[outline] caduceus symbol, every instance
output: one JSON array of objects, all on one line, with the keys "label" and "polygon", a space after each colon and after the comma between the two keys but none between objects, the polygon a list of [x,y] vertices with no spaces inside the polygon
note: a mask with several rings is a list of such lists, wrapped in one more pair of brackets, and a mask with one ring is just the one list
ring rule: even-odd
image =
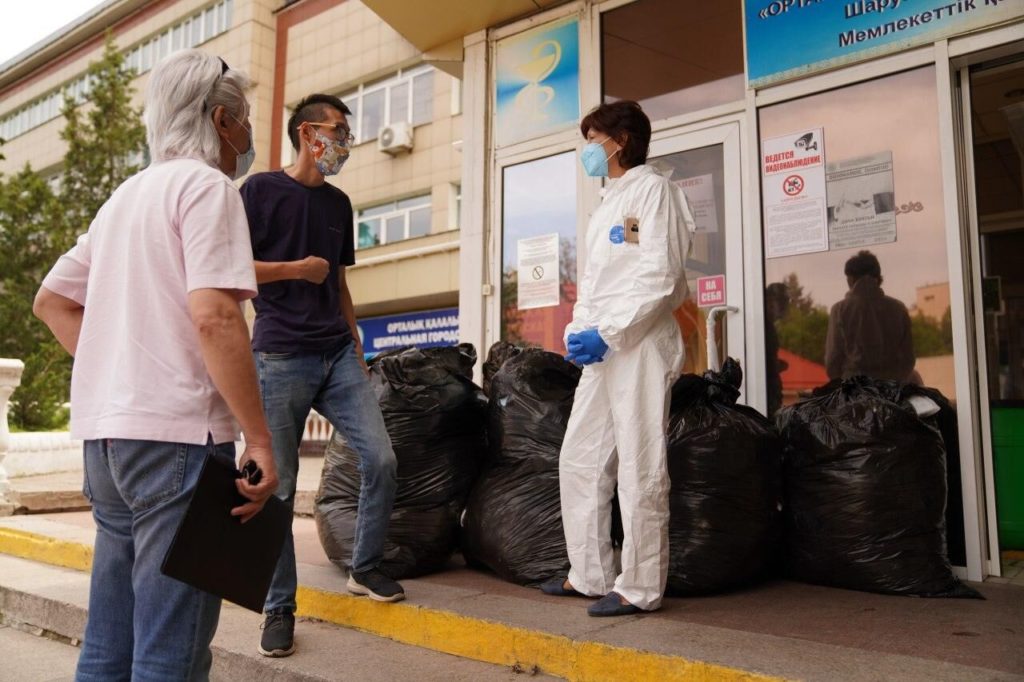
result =
[{"label": "caduceus symbol", "polygon": [[517,73],[528,82],[515,96],[515,106],[521,114],[533,120],[542,120],[548,117],[544,110],[556,96],[553,87],[539,85],[552,74],[560,61],[562,52],[560,44],[554,40],[547,40],[535,46],[531,52],[532,61],[517,67]]}]

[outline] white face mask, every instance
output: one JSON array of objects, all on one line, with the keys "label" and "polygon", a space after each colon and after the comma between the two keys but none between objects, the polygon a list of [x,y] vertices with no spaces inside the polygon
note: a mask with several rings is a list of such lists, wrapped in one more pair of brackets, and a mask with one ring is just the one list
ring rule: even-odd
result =
[{"label": "white face mask", "polygon": [[[236,153],[236,164],[235,171],[232,178],[236,180],[247,174],[251,167],[255,159],[255,150],[253,137],[251,128],[247,129],[249,138],[248,150],[243,153],[238,152],[237,148],[226,138],[227,142]],[[239,125],[244,125],[237,118],[228,113]]]}]

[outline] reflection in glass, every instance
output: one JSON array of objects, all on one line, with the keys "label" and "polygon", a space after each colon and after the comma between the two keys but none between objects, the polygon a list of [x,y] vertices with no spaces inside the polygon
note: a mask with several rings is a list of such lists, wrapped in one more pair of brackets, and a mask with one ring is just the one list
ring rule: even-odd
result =
[{"label": "reflection in glass", "polygon": [[713,2],[702,0],[639,0],[622,7],[603,13],[601,22],[602,90],[606,102],[622,99],[637,100],[651,119],[656,120],[743,99],[745,89],[742,36],[735,28],[743,24],[741,0],[724,0]]},{"label": "reflection in glass", "polygon": [[[712,275],[724,275],[726,263],[724,164],[723,146],[718,144],[649,159],[648,163],[682,188],[687,197],[697,226],[686,268],[689,291],[688,297],[674,314],[682,332],[686,353],[683,372],[699,374],[708,369],[707,348],[706,308],[700,308],[697,303],[697,278]],[[715,340],[720,360],[726,357],[726,338],[723,318],[719,317],[716,327]]]},{"label": "reflection in glass", "polygon": [[[777,375],[768,377],[769,404],[772,408],[791,403],[833,379],[861,373],[880,378],[905,378],[936,388],[951,401],[955,400],[952,334],[938,126],[939,117],[933,67],[927,67],[760,109],[760,135],[762,140],[822,126],[825,161],[830,167],[864,158],[891,159],[892,196],[881,208],[895,208],[895,241],[877,244],[878,235],[867,228],[857,235],[857,216],[851,216],[840,248],[833,242],[829,251],[768,259],[765,263],[768,352],[767,367]],[[867,247],[877,260],[884,283],[850,281],[846,263]],[[836,205],[837,185],[830,181],[826,189],[828,205]],[[877,200],[870,213],[879,214]],[[909,344],[902,336],[908,326]]]},{"label": "reflection in glass", "polygon": [[[509,342],[540,347],[555,352],[564,353],[562,338],[565,326],[571,321],[573,306],[576,300],[576,182],[577,162],[575,152],[568,152],[504,168],[503,174],[503,232],[501,306],[501,338]],[[522,310],[518,309],[518,240],[558,234],[558,264],[559,278],[558,304]]]},{"label": "reflection in glass", "polygon": [[360,141],[364,141],[374,139],[378,136],[380,127],[383,125],[384,107],[386,90],[381,89],[365,94],[362,99],[362,114],[360,132]]},{"label": "reflection in glass", "polygon": [[358,226],[357,248],[361,249],[376,246],[380,244],[380,223],[379,219],[365,219],[359,221]]}]

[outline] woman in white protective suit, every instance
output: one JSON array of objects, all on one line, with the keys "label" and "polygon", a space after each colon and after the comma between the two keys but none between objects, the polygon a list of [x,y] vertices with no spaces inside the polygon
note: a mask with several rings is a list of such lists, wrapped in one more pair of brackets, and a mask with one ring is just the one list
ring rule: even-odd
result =
[{"label": "woman in white protective suit", "polygon": [[[587,610],[591,616],[625,615],[659,608],[666,583],[668,566],[669,479],[666,460],[666,431],[671,388],[685,358],[681,335],[672,313],[687,295],[684,267],[693,221],[683,192],[646,163],[651,132],[649,120],[636,102],[620,101],[599,106],[581,120],[581,132],[588,142],[580,157],[587,174],[612,179],[589,223],[586,236],[587,262],[572,319],[564,333],[569,360],[584,366],[560,455],[560,490],[562,515],[571,569],[566,577],[558,577],[540,586],[546,594],[602,597]],[[620,572],[616,567],[611,537],[611,504],[617,486],[624,532]]]}]

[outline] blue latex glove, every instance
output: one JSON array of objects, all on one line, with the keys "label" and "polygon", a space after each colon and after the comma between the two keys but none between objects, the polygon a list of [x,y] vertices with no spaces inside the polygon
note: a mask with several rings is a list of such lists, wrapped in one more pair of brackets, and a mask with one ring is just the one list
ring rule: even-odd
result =
[{"label": "blue latex glove", "polygon": [[567,348],[570,352],[566,359],[581,365],[588,365],[603,360],[608,347],[596,329],[588,329],[578,333],[570,334],[567,340]]}]

